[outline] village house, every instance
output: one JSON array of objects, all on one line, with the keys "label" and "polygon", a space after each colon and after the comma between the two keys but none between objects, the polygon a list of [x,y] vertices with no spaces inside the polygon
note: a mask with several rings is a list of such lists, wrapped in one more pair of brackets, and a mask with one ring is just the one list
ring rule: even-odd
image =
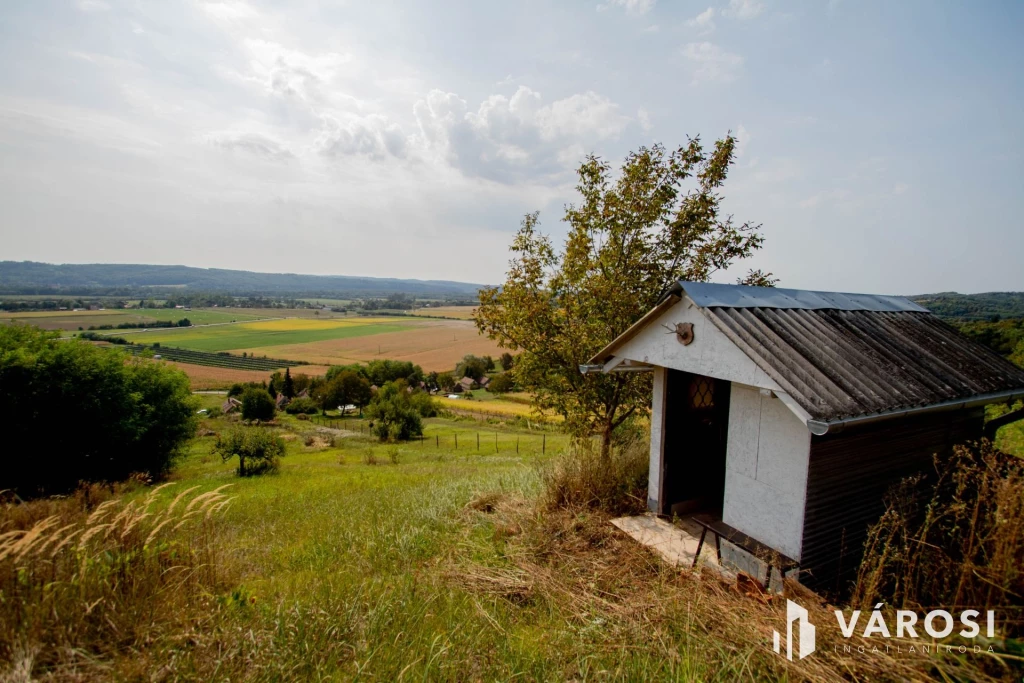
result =
[{"label": "village house", "polygon": [[[922,307],[904,298],[702,283],[681,282],[665,294],[658,305],[581,367],[582,372],[653,372],[648,509],[656,515],[717,521],[716,529],[778,552],[798,567],[800,581],[817,590],[842,592],[857,569],[867,529],[884,511],[883,497],[891,486],[913,472],[929,470],[934,454],[982,435],[985,405],[1024,398],[1024,372],[987,348],[964,337]],[[734,558],[744,559],[745,551],[726,543]]]}]

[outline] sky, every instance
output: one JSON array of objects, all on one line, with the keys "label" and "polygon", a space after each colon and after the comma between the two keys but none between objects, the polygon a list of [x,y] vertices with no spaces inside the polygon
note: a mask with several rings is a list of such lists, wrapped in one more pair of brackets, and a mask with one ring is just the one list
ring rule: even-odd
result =
[{"label": "sky", "polygon": [[542,230],[564,239],[563,207],[576,200],[574,170],[590,152],[617,165],[629,151],[658,142],[674,148],[697,134],[709,143],[730,131],[738,138],[738,157],[724,190],[724,206],[737,220],[761,223],[766,245],[757,255],[713,279],[731,283],[750,267],[774,272],[784,287],[897,294],[1024,290],[1024,3],[923,1],[617,0],[559,2],[224,0],[3,0],[0,14],[0,259],[74,263],[157,263],[267,271],[501,282],[510,257],[508,246],[524,214],[539,209]]}]

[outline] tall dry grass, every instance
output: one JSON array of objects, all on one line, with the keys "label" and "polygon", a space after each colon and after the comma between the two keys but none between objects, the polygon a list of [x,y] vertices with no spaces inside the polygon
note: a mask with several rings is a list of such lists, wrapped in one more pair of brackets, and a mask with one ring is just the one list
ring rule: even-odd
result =
[{"label": "tall dry grass", "polygon": [[[477,550],[454,560],[448,575],[497,613],[507,614],[512,624],[532,613],[556,614],[561,629],[592,645],[589,656],[593,669],[566,672],[566,677],[581,680],[655,680],[924,681],[983,681],[1020,680],[1021,659],[1004,653],[978,655],[939,651],[931,641],[843,636],[831,606],[818,602],[813,594],[787,581],[787,591],[800,591],[793,598],[807,608],[817,629],[817,651],[807,659],[791,661],[772,652],[773,631],[786,632],[785,599],[749,591],[712,573],[670,567],[650,551],[610,525],[604,512],[539,509],[531,500],[504,495],[479,496],[470,506],[467,515],[486,515],[494,532]],[[500,543],[500,562],[474,559],[487,556],[482,547]],[[932,647],[926,655],[921,653],[922,643]]]},{"label": "tall dry grass", "polygon": [[541,468],[540,474],[543,486],[542,500],[549,510],[566,509],[571,510],[598,509],[614,515],[642,513],[646,509],[649,451],[646,440],[633,438],[613,446],[607,457],[602,456],[600,448],[591,440],[576,441],[567,452]]},{"label": "tall dry grass", "polygon": [[868,608],[881,600],[891,606],[912,608],[995,609],[1004,630],[1011,635],[1024,635],[1024,474],[1024,460],[995,449],[988,441],[955,447],[950,455],[936,457],[934,485],[919,477],[904,481],[890,496],[887,512],[870,531],[852,602]]},{"label": "tall dry grass", "polygon": [[157,502],[163,485],[152,489],[147,496],[124,503],[114,497],[94,505],[99,489],[69,498],[0,507],[0,678],[27,680],[44,673],[59,678],[96,678],[105,661],[145,647],[148,643],[179,631],[225,583],[214,539],[217,516],[231,501],[220,489],[194,495],[197,486],[184,490],[164,505]]}]

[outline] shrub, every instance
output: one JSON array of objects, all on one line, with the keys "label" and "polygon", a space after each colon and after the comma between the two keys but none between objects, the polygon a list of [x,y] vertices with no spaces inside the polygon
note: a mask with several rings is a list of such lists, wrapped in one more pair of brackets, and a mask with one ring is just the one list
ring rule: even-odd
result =
[{"label": "shrub", "polygon": [[286,405],[285,411],[289,414],[302,414],[306,415],[315,414],[319,411],[317,404],[313,399],[306,397],[302,397],[294,399]]},{"label": "shrub", "polygon": [[5,438],[9,444],[33,444],[30,456],[9,448],[0,458],[0,489],[15,489],[21,497],[72,491],[80,481],[119,481],[138,471],[156,478],[166,473],[186,442],[194,435],[198,424],[198,400],[191,395],[187,375],[166,365],[128,356],[119,350],[99,347],[76,340],[60,341],[57,334],[22,325],[0,326],[0,412],[3,416]]},{"label": "shrub", "polygon": [[423,433],[421,415],[411,402],[409,393],[405,390],[404,383],[388,382],[375,394],[367,410],[367,415],[372,421],[372,433],[382,440],[408,440]]},{"label": "shrub", "polygon": [[268,428],[258,427],[237,428],[218,438],[214,451],[220,455],[225,462],[233,457],[239,457],[238,472],[239,476],[250,476],[278,470],[280,457],[284,456],[285,448],[284,441]]},{"label": "shrub", "polygon": [[[853,604],[869,607],[881,601],[897,608],[942,605],[966,605],[989,608],[1018,605],[1024,592],[1024,460],[998,451],[986,439],[979,444],[957,445],[950,454],[935,456],[936,477],[933,486],[922,487],[922,476],[910,478],[895,488],[889,497],[888,509],[870,531],[855,586]],[[1016,635],[1022,629],[1018,620]]]},{"label": "shrub", "polygon": [[273,419],[276,411],[276,405],[274,400],[264,388],[249,387],[242,393],[241,404],[242,402],[241,411],[243,419],[251,421],[257,420],[262,421],[268,421]]},{"label": "shrub", "polygon": [[420,391],[416,391],[409,395],[409,403],[423,418],[436,417],[438,413],[438,405],[429,394]]},{"label": "shrub", "polygon": [[646,509],[647,499],[646,491],[649,463],[649,450],[645,440],[632,440],[612,447],[605,458],[598,448],[589,440],[574,444],[571,449],[543,470],[544,500],[548,509],[599,509],[614,515],[642,513]]},{"label": "shrub", "polygon": [[494,393],[503,393],[515,390],[515,383],[510,372],[504,372],[493,377],[488,385],[487,389]]}]

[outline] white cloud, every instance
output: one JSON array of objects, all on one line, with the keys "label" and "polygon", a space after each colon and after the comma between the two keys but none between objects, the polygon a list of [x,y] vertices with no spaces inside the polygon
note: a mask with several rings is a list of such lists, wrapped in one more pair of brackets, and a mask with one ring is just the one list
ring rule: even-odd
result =
[{"label": "white cloud", "polygon": [[727,8],[723,10],[723,15],[742,20],[747,20],[752,19],[761,14],[764,9],[763,3],[758,0],[730,0]]},{"label": "white cloud", "polygon": [[251,132],[223,131],[208,134],[204,140],[209,144],[230,151],[240,151],[274,161],[280,161],[290,159],[296,155],[284,144],[268,136],[258,133]]},{"label": "white cloud", "polygon": [[708,7],[706,10],[686,22],[687,26],[697,29],[700,35],[710,34],[714,31],[716,26],[714,21],[715,11],[713,7]]},{"label": "white cloud", "polygon": [[623,8],[629,14],[643,15],[650,11],[656,3],[656,0],[608,0],[608,2],[597,6],[598,11],[603,11],[615,7]]},{"label": "white cloud", "polygon": [[607,98],[588,90],[544,105],[540,93],[521,85],[511,98],[498,94],[490,95],[472,112],[457,94],[433,90],[413,107],[422,139],[429,148],[466,173],[503,181],[530,175],[550,175],[564,171],[566,166],[576,163],[589,146],[598,141],[617,137],[631,120],[621,114],[617,105]]},{"label": "white cloud", "polygon": [[716,44],[705,41],[698,43],[689,43],[683,49],[683,55],[694,64],[692,83],[712,82],[727,83],[735,80],[744,61],[742,56],[724,50]]},{"label": "white cloud", "polygon": [[406,136],[398,125],[381,115],[371,115],[361,119],[354,119],[344,123],[331,116],[324,116],[323,127],[313,144],[314,150],[325,157],[334,158],[355,155],[362,155],[379,161],[389,155],[399,158],[405,156],[407,143]]}]

